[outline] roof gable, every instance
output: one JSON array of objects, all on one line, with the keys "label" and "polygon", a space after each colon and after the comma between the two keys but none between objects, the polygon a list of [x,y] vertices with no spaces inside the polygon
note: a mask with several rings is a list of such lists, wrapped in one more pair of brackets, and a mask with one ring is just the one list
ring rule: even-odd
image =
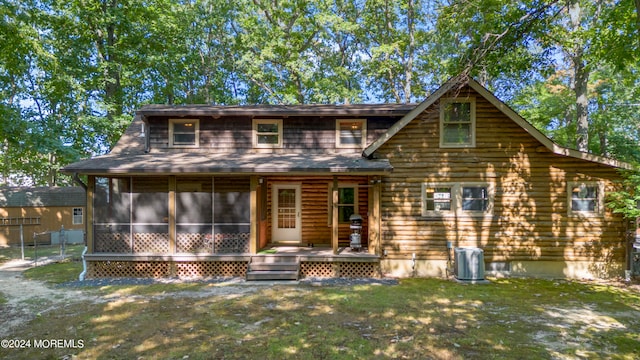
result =
[{"label": "roof gable", "polygon": [[392,126],[388,130],[369,146],[363,150],[362,155],[368,158],[392,137],[395,135],[419,115],[450,91],[467,85],[483,97],[514,122],[547,148],[551,152],[558,155],[567,156],[619,168],[632,169],[632,165],[624,162],[595,155],[563,147],[555,143],[518,114],[483,86],[473,79],[464,75],[459,75],[450,79],[437,90]]}]

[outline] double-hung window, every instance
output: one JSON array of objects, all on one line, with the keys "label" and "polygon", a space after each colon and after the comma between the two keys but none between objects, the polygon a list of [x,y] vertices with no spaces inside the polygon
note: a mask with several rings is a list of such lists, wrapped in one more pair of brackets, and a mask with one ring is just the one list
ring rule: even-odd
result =
[{"label": "double-hung window", "polygon": [[169,147],[199,147],[199,120],[195,119],[169,119]]},{"label": "double-hung window", "polygon": [[196,119],[169,119],[169,145],[172,147],[197,147],[199,144],[199,121]]},{"label": "double-hung window", "polygon": [[462,186],[462,202],[461,209],[464,211],[470,211],[483,212],[487,211],[489,203],[488,187],[485,185],[475,185],[473,186]]},{"label": "double-hung window", "polygon": [[423,184],[423,213],[425,214],[430,213],[434,215],[449,212],[453,210],[453,184],[439,184],[435,185],[427,184]]},{"label": "double-hung window", "polygon": [[338,218],[340,223],[350,222],[349,221],[350,216],[356,213],[357,195],[357,188],[352,186],[346,187],[340,186],[338,190]]},{"label": "double-hung window", "polygon": [[[351,215],[358,213],[358,186],[355,184],[342,183],[338,185],[338,201],[337,205],[338,209],[338,223],[348,223]],[[328,224],[331,224],[332,218],[332,209],[331,205],[332,201],[332,195],[331,193],[332,183],[328,183],[328,190],[329,188],[327,205],[328,217]]]},{"label": "double-hung window", "polygon": [[72,222],[73,225],[78,225],[83,224],[83,208],[79,207],[78,208],[74,208],[72,209],[73,213]]},{"label": "double-hung window", "polygon": [[489,183],[422,183],[422,215],[427,217],[436,216],[462,215],[481,216],[492,213],[493,209],[494,189],[493,185]]},{"label": "double-hung window", "polygon": [[475,98],[442,98],[440,105],[440,146],[446,148],[456,148],[475,147],[476,143],[475,134],[476,119]]},{"label": "double-hung window", "polygon": [[282,119],[253,119],[253,146],[256,148],[278,148],[282,147]]},{"label": "double-hung window", "polygon": [[568,193],[568,209],[569,215],[575,215],[596,216],[602,214],[604,203],[604,187],[603,183],[597,182],[569,182],[567,187]]},{"label": "double-hung window", "polygon": [[336,148],[355,148],[362,149],[366,144],[366,120],[362,119],[342,119],[336,120]]}]

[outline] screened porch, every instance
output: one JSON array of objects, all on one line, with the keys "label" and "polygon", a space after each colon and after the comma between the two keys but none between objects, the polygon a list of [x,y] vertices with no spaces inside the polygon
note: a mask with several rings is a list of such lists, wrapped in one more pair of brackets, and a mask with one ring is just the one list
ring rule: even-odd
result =
[{"label": "screened porch", "polygon": [[[250,177],[190,177],[148,176],[146,177],[95,177],[93,200],[93,253],[114,253],[125,254],[164,253],[187,254],[206,253],[213,254],[248,253],[250,238]],[[175,231],[175,236],[171,236],[171,231]]]}]

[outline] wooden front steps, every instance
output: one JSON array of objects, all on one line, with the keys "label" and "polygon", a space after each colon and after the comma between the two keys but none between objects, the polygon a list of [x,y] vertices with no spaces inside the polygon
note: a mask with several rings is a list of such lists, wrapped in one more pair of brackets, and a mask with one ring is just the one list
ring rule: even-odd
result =
[{"label": "wooden front steps", "polygon": [[246,281],[271,280],[299,280],[300,263],[297,256],[262,255],[252,257],[248,265],[246,276]]}]

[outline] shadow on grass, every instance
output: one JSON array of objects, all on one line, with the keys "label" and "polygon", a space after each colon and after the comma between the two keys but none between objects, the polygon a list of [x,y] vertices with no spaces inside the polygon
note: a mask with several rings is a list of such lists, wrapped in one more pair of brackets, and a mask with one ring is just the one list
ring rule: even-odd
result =
[{"label": "shadow on grass", "polygon": [[[220,358],[231,359],[259,358],[270,359],[350,359],[373,358],[482,359],[505,358],[533,359],[565,357],[610,358],[628,359],[640,357],[640,338],[635,329],[640,328],[640,295],[623,289],[560,281],[534,280],[497,280],[488,285],[474,286],[433,279],[411,279],[394,286],[376,285],[316,287],[306,286],[283,286],[259,287],[250,292],[235,292],[230,288],[218,295],[203,298],[187,297],[177,294],[156,299],[149,296],[121,296],[104,303],[81,303],[50,312],[35,320],[15,336],[19,338],[44,338],[83,339],[84,347],[80,349],[47,349],[46,356],[57,357],[73,354],[81,358],[180,358],[188,354],[190,359]],[[42,350],[28,349],[12,352],[2,349],[2,356],[11,358],[38,357]]]}]

